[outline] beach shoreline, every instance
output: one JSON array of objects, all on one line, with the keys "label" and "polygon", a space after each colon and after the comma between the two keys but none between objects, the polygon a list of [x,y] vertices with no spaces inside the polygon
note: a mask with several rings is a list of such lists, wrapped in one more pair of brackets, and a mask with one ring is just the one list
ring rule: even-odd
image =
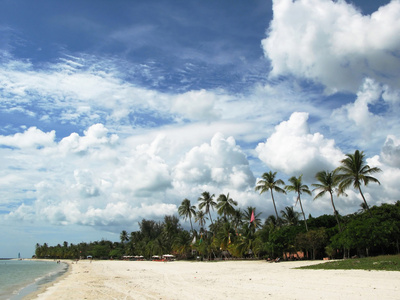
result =
[{"label": "beach shoreline", "polygon": [[315,270],[295,269],[302,266],[321,263],[323,261],[304,261],[271,263],[259,260],[238,261],[198,262],[179,261],[169,262],[137,261],[94,261],[82,260],[77,263],[70,263],[68,272],[53,282],[25,298],[30,300],[35,299],[140,299],[244,299],[248,298],[259,299],[388,299],[397,299],[400,292],[400,272],[351,270]]},{"label": "beach shoreline", "polygon": [[[53,280],[47,283],[36,286],[33,284],[22,289],[19,293],[19,295],[25,291],[28,287],[28,289],[33,286],[34,290],[25,295],[23,295],[21,299],[24,300],[36,299],[38,295],[46,291],[48,287],[50,287],[67,277],[69,275],[71,262],[72,261],[64,260],[60,263],[66,264],[67,266],[66,270],[64,271],[58,276]],[[55,261],[52,259],[53,260],[44,259],[25,259],[23,260],[40,261]]]}]

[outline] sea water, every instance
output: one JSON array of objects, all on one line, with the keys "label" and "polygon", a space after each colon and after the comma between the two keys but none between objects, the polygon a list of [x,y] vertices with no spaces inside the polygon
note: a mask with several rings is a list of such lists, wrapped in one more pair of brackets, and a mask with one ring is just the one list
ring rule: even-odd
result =
[{"label": "sea water", "polygon": [[9,299],[18,300],[35,291],[42,285],[52,281],[62,274],[66,272],[68,265],[63,263],[58,263],[55,261],[42,261],[20,260],[0,260],[0,300]]}]

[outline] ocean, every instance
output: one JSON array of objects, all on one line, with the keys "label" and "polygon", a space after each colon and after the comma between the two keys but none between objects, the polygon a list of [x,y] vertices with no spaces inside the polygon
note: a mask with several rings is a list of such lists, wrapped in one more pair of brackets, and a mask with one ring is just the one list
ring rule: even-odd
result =
[{"label": "ocean", "polygon": [[31,293],[39,289],[41,285],[43,285],[52,281],[67,271],[69,265],[62,263],[58,263],[55,261],[42,261],[20,260],[0,260],[0,300],[10,299],[11,300],[19,300]]}]

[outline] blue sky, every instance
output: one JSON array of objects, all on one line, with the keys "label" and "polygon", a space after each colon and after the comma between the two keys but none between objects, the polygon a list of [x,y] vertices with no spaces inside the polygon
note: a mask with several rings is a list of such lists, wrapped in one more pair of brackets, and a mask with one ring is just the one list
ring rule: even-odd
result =
[{"label": "blue sky", "polygon": [[[0,257],[31,256],[36,243],[62,244],[64,240],[75,243],[105,239],[118,240],[120,230],[135,231],[141,218],[159,220],[166,214],[177,214],[177,208],[185,197],[195,203],[204,190],[214,194],[229,193],[243,208],[254,205],[264,218],[274,212],[269,197],[254,192],[255,181],[266,171],[276,171],[282,180],[302,174],[306,184],[311,185],[316,171],[334,169],[346,153],[359,149],[364,151],[369,165],[379,167],[384,171],[377,176],[382,185],[372,184],[364,189],[369,204],[392,203],[400,198],[400,125],[398,120],[400,89],[400,1],[332,1],[326,0],[230,1],[1,1],[0,6],[0,210],[1,240],[10,242],[1,246]],[[304,196],[303,204],[306,215],[332,214],[329,199],[314,200]],[[336,199],[337,208],[342,215],[357,211],[361,202],[359,195],[350,189],[348,196]],[[276,195],[278,210],[295,204],[295,195]]]}]

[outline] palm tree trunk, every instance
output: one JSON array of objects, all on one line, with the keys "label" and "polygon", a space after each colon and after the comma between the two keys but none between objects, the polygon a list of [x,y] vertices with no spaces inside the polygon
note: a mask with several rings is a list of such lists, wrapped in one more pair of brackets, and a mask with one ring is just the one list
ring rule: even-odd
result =
[{"label": "palm tree trunk", "polygon": [[193,228],[191,218],[189,217],[191,228],[192,234],[193,232]]},{"label": "palm tree trunk", "polygon": [[209,213],[210,219],[212,226],[213,224],[212,218],[210,212],[210,210]]},{"label": "palm tree trunk", "polygon": [[360,185],[358,188],[364,202],[371,217],[372,217],[372,214],[368,205],[364,196],[360,187]]},{"label": "palm tree trunk", "polygon": [[337,212],[334,204],[332,192],[330,192],[332,207],[333,205],[334,213],[336,218],[337,224],[338,222],[339,232],[342,232],[341,226],[339,221]]},{"label": "palm tree trunk", "polygon": [[306,229],[307,233],[308,232],[308,228],[307,223],[304,212],[301,201],[300,195],[298,195],[298,200],[300,204],[301,209],[303,216],[304,221]]},{"label": "palm tree trunk", "polygon": [[271,193],[271,195],[275,211],[277,220],[279,219],[275,203],[273,194],[272,189],[270,189]]}]

